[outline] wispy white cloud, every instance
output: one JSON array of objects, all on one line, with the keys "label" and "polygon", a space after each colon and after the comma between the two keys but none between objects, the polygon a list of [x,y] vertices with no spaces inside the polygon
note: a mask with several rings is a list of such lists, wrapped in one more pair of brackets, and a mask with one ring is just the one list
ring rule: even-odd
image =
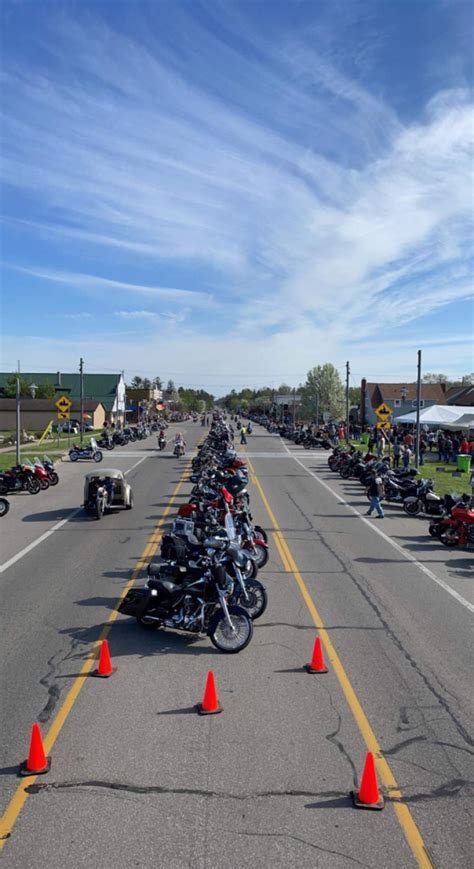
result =
[{"label": "wispy white cloud", "polygon": [[154,320],[158,316],[156,313],[144,310],[132,310],[130,311],[116,311],[114,315],[122,319],[129,320],[145,319],[146,320]]},{"label": "wispy white cloud", "polygon": [[67,313],[62,316],[66,319],[81,320],[87,319],[88,320],[93,319],[93,315],[88,312],[78,312],[74,313]]},{"label": "wispy white cloud", "polygon": [[[63,18],[49,48],[60,61],[68,56],[72,72],[58,77],[36,68],[5,72],[11,95],[5,127],[4,172],[8,184],[28,195],[34,204],[30,217],[12,217],[17,227],[68,243],[72,253],[77,243],[102,251],[109,263],[118,251],[125,263],[121,280],[49,267],[21,267],[31,276],[90,293],[120,296],[119,319],[152,319],[154,312],[127,310],[122,296],[136,295],[180,308],[160,313],[170,324],[184,324],[188,308],[204,308],[210,324],[221,299],[234,311],[226,320],[228,345],[262,369],[277,354],[297,355],[302,367],[345,353],[345,346],[364,356],[368,339],[418,321],[452,303],[470,300],[473,274],[468,264],[471,245],[473,108],[469,93],[459,88],[441,91],[429,102],[422,117],[404,125],[384,99],[342,73],[316,30],[299,40],[252,35],[240,12],[218,2],[207,9],[241,40],[233,44],[193,18],[183,28],[183,52],[148,36],[146,45],[91,21],[87,30]],[[196,267],[196,281],[223,288],[216,294],[130,281],[128,263],[144,264],[155,274],[164,260],[168,268]],[[222,82],[198,63],[198,56],[211,57],[222,73]],[[391,364],[401,344],[393,337]],[[201,336],[196,346],[207,353]]]},{"label": "wispy white cloud", "polygon": [[31,267],[26,268],[15,266],[16,270],[43,280],[85,290],[104,290],[115,293],[122,292],[139,294],[178,303],[184,302],[188,305],[200,306],[209,304],[212,300],[212,296],[208,293],[186,290],[178,288],[142,285],[104,278],[100,276]]}]

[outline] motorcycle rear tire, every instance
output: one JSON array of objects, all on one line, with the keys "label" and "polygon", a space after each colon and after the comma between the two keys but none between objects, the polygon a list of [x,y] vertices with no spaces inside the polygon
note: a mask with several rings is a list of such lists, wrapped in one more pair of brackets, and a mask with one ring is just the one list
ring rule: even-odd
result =
[{"label": "motorcycle rear tire", "polygon": [[4,516],[8,513],[10,508],[10,504],[8,500],[4,498],[0,498],[0,517]]},{"label": "motorcycle rear tire", "polygon": [[93,458],[94,462],[98,463],[102,461],[103,457],[102,451],[98,450],[94,453]]},{"label": "motorcycle rear tire", "polygon": [[69,455],[70,461],[75,462],[78,460],[79,456],[77,452],[76,451],[72,451]]},{"label": "motorcycle rear tire", "polygon": [[40,492],[41,488],[39,480],[35,477],[27,478],[26,484],[26,488],[30,494],[34,495]]},{"label": "motorcycle rear tire", "polygon": [[252,638],[253,632],[253,623],[246,610],[239,606],[228,606],[229,615],[235,620],[234,623],[239,630],[238,635],[233,637],[231,632],[227,625],[225,615],[222,609],[217,610],[211,618],[209,625],[208,632],[209,637],[214,646],[222,652],[228,654],[236,654],[245,648],[249,643]]},{"label": "motorcycle rear tire", "polygon": [[419,501],[407,504],[404,502],[403,507],[404,512],[411,516],[418,515],[421,510],[421,507]]}]

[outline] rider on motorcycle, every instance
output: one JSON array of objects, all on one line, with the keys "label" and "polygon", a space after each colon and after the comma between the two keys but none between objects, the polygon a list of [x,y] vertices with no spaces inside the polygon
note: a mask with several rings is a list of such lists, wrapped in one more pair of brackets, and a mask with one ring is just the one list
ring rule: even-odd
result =
[{"label": "rider on motorcycle", "polygon": [[182,450],[183,455],[184,455],[186,447],[186,443],[181,432],[178,432],[175,437],[175,451],[177,446],[179,446]]}]

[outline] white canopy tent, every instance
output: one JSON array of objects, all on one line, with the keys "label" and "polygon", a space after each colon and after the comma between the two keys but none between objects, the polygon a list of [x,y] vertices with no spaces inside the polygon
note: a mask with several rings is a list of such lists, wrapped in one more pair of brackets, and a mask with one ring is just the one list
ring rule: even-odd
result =
[{"label": "white canopy tent", "polygon": [[[436,426],[453,430],[470,427],[469,422],[470,419],[474,420],[474,409],[469,406],[462,406],[434,405],[420,410],[420,425]],[[393,423],[403,423],[416,424],[416,411],[394,418]]]}]

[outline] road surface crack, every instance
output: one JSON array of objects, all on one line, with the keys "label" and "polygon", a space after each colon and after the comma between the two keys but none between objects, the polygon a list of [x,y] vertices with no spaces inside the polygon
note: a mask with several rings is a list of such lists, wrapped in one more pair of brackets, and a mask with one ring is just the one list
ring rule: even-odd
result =
[{"label": "road surface crack", "polygon": [[247,837],[268,838],[281,838],[293,840],[311,848],[322,852],[328,854],[336,856],[341,856],[359,865],[364,866],[367,864],[361,862],[344,852],[341,852],[321,846],[297,836],[286,833],[256,832],[233,830],[225,830],[225,832]]}]

